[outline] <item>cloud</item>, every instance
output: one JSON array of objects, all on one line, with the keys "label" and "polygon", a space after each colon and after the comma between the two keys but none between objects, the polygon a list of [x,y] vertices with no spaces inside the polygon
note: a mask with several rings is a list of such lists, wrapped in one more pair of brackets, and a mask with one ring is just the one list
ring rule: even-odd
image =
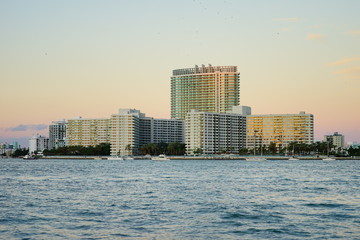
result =
[{"label": "cloud", "polygon": [[33,125],[26,125],[20,124],[22,125],[19,125],[15,127],[11,128],[7,128],[8,131],[20,131],[35,130],[40,131],[45,129],[49,126],[43,124]]},{"label": "cloud", "polygon": [[351,74],[349,75],[360,73],[360,67],[350,67],[352,68],[348,68],[340,70],[335,72],[335,74],[344,74],[348,75]]},{"label": "cloud", "polygon": [[341,78],[345,79],[351,82],[355,82],[360,80],[360,66],[356,66],[354,67],[350,67],[346,68],[333,72],[333,74],[340,76],[341,76]]},{"label": "cloud", "polygon": [[288,32],[292,30],[289,28],[283,28],[279,30],[282,32]]},{"label": "cloud", "polygon": [[282,22],[296,22],[300,21],[300,19],[295,17],[291,18],[274,18],[273,21]]},{"label": "cloud", "polygon": [[349,35],[355,36],[360,35],[360,30],[355,30],[347,32],[348,36]]},{"label": "cloud", "polygon": [[333,62],[327,64],[327,66],[334,68],[336,68],[340,67],[341,68],[333,72],[333,74],[341,77],[341,78],[351,82],[355,82],[360,80],[360,67],[358,61],[360,61],[360,57],[354,57],[350,58],[346,58]]},{"label": "cloud", "polygon": [[308,34],[308,37],[307,35],[306,40],[325,40],[325,36],[321,34],[317,34],[313,33],[312,34]]},{"label": "cloud", "polygon": [[329,66],[336,66],[345,65],[345,64],[357,61],[360,61],[360,57],[356,57],[352,58],[347,58],[343,59],[333,62],[326,64]]}]

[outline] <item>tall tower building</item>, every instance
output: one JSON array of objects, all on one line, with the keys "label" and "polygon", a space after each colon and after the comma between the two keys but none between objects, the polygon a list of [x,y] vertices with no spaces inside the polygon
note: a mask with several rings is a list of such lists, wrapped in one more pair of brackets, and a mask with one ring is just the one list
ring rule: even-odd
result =
[{"label": "tall tower building", "polygon": [[201,112],[207,112],[224,113],[232,110],[232,106],[236,106],[239,105],[239,88],[240,74],[237,70],[236,66],[206,66],[198,67],[196,64],[194,68],[177,69],[173,71],[173,75],[171,78],[171,118],[185,119],[187,113],[194,109],[195,109]]}]

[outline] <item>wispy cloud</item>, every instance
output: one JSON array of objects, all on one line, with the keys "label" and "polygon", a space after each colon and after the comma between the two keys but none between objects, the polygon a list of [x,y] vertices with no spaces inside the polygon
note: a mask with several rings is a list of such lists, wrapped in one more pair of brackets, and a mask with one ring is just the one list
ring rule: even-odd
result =
[{"label": "wispy cloud", "polygon": [[288,32],[292,30],[289,28],[282,28],[278,31],[283,32]]},{"label": "wispy cloud", "polygon": [[325,36],[321,34],[313,33],[309,34],[308,33],[308,37],[307,35],[306,40],[323,40],[321,41],[325,40]]},{"label": "wispy cloud", "polygon": [[360,30],[355,30],[347,32],[348,35],[357,36],[355,35],[360,35]]},{"label": "wispy cloud", "polygon": [[338,66],[345,65],[345,64],[357,61],[360,61],[360,57],[355,57],[351,58],[347,58],[341,59],[337,61],[326,64],[329,66]]},{"label": "wispy cloud", "polygon": [[344,69],[334,72],[336,73],[334,74],[345,74],[349,75],[347,74],[353,75],[351,74],[356,74],[360,73],[360,67],[352,67]]},{"label": "wispy cloud", "polygon": [[49,126],[43,124],[33,125],[26,125],[20,124],[22,125],[19,125],[15,127],[11,128],[8,128],[5,130],[10,131],[20,131],[35,130],[40,131],[45,129]]},{"label": "wispy cloud", "polygon": [[300,21],[300,19],[295,17],[291,17],[293,18],[274,18],[273,21],[280,22],[296,22]]},{"label": "wispy cloud", "polygon": [[341,68],[332,73],[338,76],[339,76],[343,79],[344,79],[348,80],[352,82],[360,80],[360,67],[358,61],[360,61],[360,57],[353,57],[351,58],[344,58],[337,61],[328,63],[327,66],[334,68]]}]

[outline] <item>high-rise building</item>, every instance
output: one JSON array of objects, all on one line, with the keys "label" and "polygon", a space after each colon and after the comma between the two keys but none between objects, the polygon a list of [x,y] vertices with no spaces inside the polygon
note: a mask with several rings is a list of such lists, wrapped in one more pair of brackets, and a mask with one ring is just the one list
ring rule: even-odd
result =
[{"label": "high-rise building", "polygon": [[310,144],[313,143],[314,138],[313,121],[313,114],[305,114],[305,112],[301,112],[298,114],[279,114],[257,115],[247,115],[247,148],[250,149],[257,148],[263,145],[268,145],[271,143],[275,143],[278,148],[282,148],[288,146],[289,143],[293,142]]},{"label": "high-rise building", "polygon": [[201,112],[197,110],[192,110],[187,114],[185,123],[186,135],[186,153],[189,154],[201,153],[205,154],[226,153],[233,153],[238,154],[240,149],[245,148],[246,144],[246,113],[252,112],[249,107],[234,106],[232,111],[228,111],[227,113],[219,113]]},{"label": "high-rise building", "polygon": [[48,149],[49,145],[49,138],[47,137],[42,136],[38,134],[34,135],[29,139],[29,153],[32,154],[36,153],[37,152],[41,152],[45,150],[46,149]]},{"label": "high-rise building", "polygon": [[116,155],[133,155],[137,150],[140,146],[140,117],[145,117],[145,115],[138,110],[134,109],[119,109],[119,113],[111,115],[110,121],[111,129],[111,135],[110,139],[111,149],[111,155],[115,156]]},{"label": "high-rise building", "polygon": [[65,146],[66,130],[66,121],[64,120],[60,120],[62,121],[53,121],[51,125],[49,125],[49,149],[56,149],[60,147],[64,147]]},{"label": "high-rise building", "polygon": [[175,142],[184,143],[184,124],[182,120],[174,119],[157,119],[150,117],[146,117],[145,114],[135,109],[119,109],[119,113],[111,115],[111,135],[110,139],[111,147],[111,155],[132,155],[136,154],[142,145],[150,143],[162,143],[160,142],[168,143]]},{"label": "high-rise building", "polygon": [[171,78],[171,118],[185,119],[186,115],[190,110],[195,109],[201,112],[205,112],[224,113],[232,109],[232,106],[239,105],[239,88],[240,74],[237,70],[236,66],[207,66],[198,67],[196,64],[194,68],[177,69],[173,71],[173,75]]},{"label": "high-rise building", "polygon": [[344,148],[345,146],[345,139],[344,135],[340,134],[337,132],[336,132],[332,135],[325,135],[324,137],[324,141],[327,142],[328,142],[337,148]]},{"label": "high-rise building", "polygon": [[72,119],[68,119],[66,129],[66,146],[95,146],[101,143],[110,143],[110,119],[102,118],[84,119],[80,117]]}]

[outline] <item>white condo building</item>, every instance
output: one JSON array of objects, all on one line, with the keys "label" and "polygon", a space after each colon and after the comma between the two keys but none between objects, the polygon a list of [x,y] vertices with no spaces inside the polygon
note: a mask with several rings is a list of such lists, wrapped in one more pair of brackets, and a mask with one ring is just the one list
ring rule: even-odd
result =
[{"label": "white condo building", "polygon": [[42,136],[38,134],[37,134],[30,138],[29,141],[29,153],[32,154],[37,153],[35,152],[40,152],[44,151],[44,150],[49,148],[49,138]]},{"label": "white condo building", "polygon": [[229,153],[239,153],[240,149],[245,148],[246,144],[246,115],[251,113],[251,108],[243,106],[233,106],[233,110],[226,113],[205,112],[201,112],[197,110],[192,110],[187,114],[185,122],[185,132],[186,154],[194,154],[200,151],[204,154]]},{"label": "white condo building", "polygon": [[49,125],[49,149],[56,149],[60,147],[64,147],[65,146],[66,132],[66,121],[64,120],[60,120],[62,121],[53,121],[51,125]]},{"label": "white condo building", "polygon": [[110,122],[111,129],[110,133],[111,155],[134,155],[142,145],[150,143],[162,143],[160,142],[168,143],[175,142],[184,143],[184,123],[182,120],[174,119],[157,119],[150,117],[146,117],[145,114],[135,109],[119,109],[119,113],[111,115]]},{"label": "white condo building", "polygon": [[139,148],[140,144],[140,118],[146,116],[138,110],[132,109],[120,109],[118,114],[112,114],[110,120],[111,132],[110,137],[111,151],[111,155],[115,156],[116,155],[132,155],[135,150]]},{"label": "white condo building", "polygon": [[336,132],[332,135],[325,135],[324,137],[324,141],[327,142],[331,143],[334,146],[338,148],[345,148],[345,139],[344,135],[340,134],[337,132]]}]

